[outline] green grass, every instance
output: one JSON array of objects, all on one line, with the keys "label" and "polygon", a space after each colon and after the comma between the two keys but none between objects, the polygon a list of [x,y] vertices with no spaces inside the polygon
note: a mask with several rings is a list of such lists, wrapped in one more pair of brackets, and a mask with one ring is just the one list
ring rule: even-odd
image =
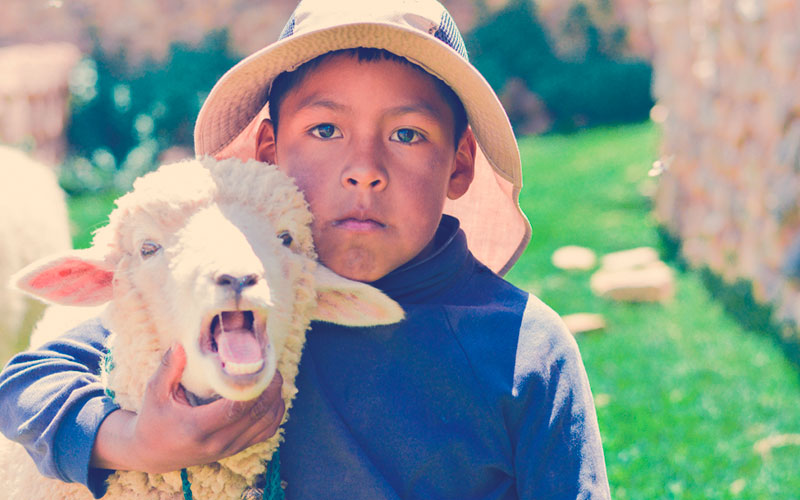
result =
[{"label": "green grass", "polygon": [[[755,442],[773,434],[800,433],[800,377],[769,335],[746,330],[724,312],[722,305],[712,300],[696,272],[677,272],[677,297],[667,305],[613,303],[593,297],[588,286],[590,272],[563,272],[550,265],[550,254],[561,245],[576,244],[591,247],[599,254],[644,245],[659,246],[659,239],[647,199],[639,191],[657,154],[658,133],[651,123],[590,130],[572,135],[525,138],[520,141],[526,180],[521,203],[533,226],[533,241],[508,277],[512,282],[539,295],[559,313],[596,312],[604,314],[609,325],[604,333],[581,336],[578,340],[595,396],[601,395],[598,413],[613,498],[643,500],[670,498],[703,499],[800,499],[800,445],[778,448],[765,460],[752,449]],[[93,198],[71,198],[70,211],[78,231],[74,243],[81,248],[89,245],[90,229],[103,224],[115,194],[111,193]]]},{"label": "green grass", "polygon": [[108,221],[108,215],[111,211],[114,205],[114,200],[122,193],[112,192],[106,192],[95,195],[87,196],[72,196],[68,198],[68,210],[73,228],[73,248],[86,248],[91,245],[92,235],[94,230],[105,225]]},{"label": "green grass", "polygon": [[594,297],[588,288],[590,272],[567,272],[556,269],[549,261],[553,250],[569,243],[591,247],[599,254],[645,245],[658,247],[659,239],[647,199],[640,192],[659,147],[655,126],[648,123],[585,131],[577,134],[525,138],[520,141],[526,181],[521,203],[533,226],[533,241],[508,277],[514,283],[537,294],[559,313],[592,312],[604,314],[609,327],[603,332],[577,338],[597,401],[598,413],[613,499],[685,498],[690,499],[800,499],[800,445],[777,448],[765,460],[752,449],[755,442],[777,433],[800,433],[800,376],[770,335],[747,330],[725,313],[721,304],[712,300],[695,271],[677,272],[677,295],[666,305],[615,303]]}]

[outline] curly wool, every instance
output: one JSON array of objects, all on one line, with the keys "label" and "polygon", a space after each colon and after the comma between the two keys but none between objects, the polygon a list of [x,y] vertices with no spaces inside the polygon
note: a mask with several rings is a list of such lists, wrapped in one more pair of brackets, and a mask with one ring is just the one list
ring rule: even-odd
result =
[{"label": "curly wool", "polygon": [[24,153],[8,146],[0,146],[0,238],[0,336],[3,340],[0,349],[0,363],[4,363],[11,354],[24,347],[34,319],[41,313],[42,305],[29,299],[6,285],[11,275],[24,266],[46,255],[71,249],[70,229],[65,198],[52,168],[38,162]]},{"label": "curly wool", "polygon": [[[284,379],[282,394],[288,413],[297,390],[294,383],[315,297],[312,272],[315,256],[309,227],[311,217],[304,199],[291,180],[273,166],[252,162],[242,166],[237,160],[218,162],[205,158],[202,170],[197,170],[194,164],[179,164],[138,180],[132,193],[122,198],[107,227],[97,235],[98,241],[117,248],[124,245],[123,239],[137,224],[138,214],[145,213],[162,217],[166,214],[192,210],[210,203],[245,205],[272,222],[272,227],[290,230],[301,256],[285,263],[290,279],[283,284],[294,291],[293,309],[284,316],[291,324],[290,333],[278,362],[278,370]],[[115,354],[115,368],[108,374],[106,385],[114,391],[116,400],[123,408],[138,412],[148,380],[140,374],[155,372],[164,350],[154,325],[155,317],[145,306],[126,269],[128,257],[123,257],[118,267],[115,299],[106,312],[107,327],[114,333],[109,346]],[[246,486],[251,486],[265,470],[265,464],[282,439],[282,430],[266,441],[216,463],[188,468],[194,499],[238,498]],[[109,479],[108,498],[175,498],[181,491],[180,473],[176,471],[166,474],[148,474],[137,472],[117,472]],[[206,179],[205,169],[213,175]]]},{"label": "curly wool", "polygon": [[[237,160],[216,161],[206,158],[166,166],[137,180],[133,191],[119,199],[108,224],[95,235],[94,248],[116,260],[114,297],[103,313],[103,323],[110,330],[109,348],[114,354],[114,368],[104,376],[104,382],[124,410],[139,411],[148,379],[141,374],[155,372],[167,347],[156,326],[164,319],[149,307],[143,296],[152,291],[139,289],[135,283],[134,257],[129,250],[132,232],[144,223],[154,223],[172,226],[178,217],[187,217],[201,207],[216,204],[245,207],[269,222],[269,226],[290,231],[294,238],[292,245],[295,252],[280,257],[285,273],[289,278],[281,285],[293,289],[292,309],[280,312],[281,319],[288,323],[289,333],[277,367],[283,378],[282,396],[288,413],[296,390],[294,382],[305,337],[316,298],[312,271],[316,265],[310,229],[311,216],[304,199],[291,180],[272,166],[252,161],[244,165]],[[246,486],[251,486],[265,470],[265,464],[282,439],[282,428],[274,437],[220,462],[188,468],[194,499],[239,498]],[[109,478],[106,498],[135,499],[182,499],[180,473],[176,471],[168,474],[148,474],[137,472],[117,472]],[[26,492],[21,498],[92,499],[85,487],[39,477],[26,457],[7,461],[26,464],[27,471],[14,471],[11,489]],[[24,455],[19,446],[11,456]],[[42,332],[41,337],[53,336],[48,332]]]}]

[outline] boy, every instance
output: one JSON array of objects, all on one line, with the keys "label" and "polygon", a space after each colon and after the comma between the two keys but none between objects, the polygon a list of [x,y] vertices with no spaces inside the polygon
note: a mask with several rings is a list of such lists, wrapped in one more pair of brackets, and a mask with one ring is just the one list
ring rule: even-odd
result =
[{"label": "boy", "polygon": [[[466,244],[501,273],[513,264],[529,237],[528,227],[516,203],[521,179],[518,152],[508,121],[493,91],[467,61],[461,38],[446,11],[434,0],[396,2],[335,2],[306,0],[297,7],[280,40],[242,61],[218,82],[199,114],[195,134],[197,154],[239,155],[279,164],[303,189],[315,218],[312,229],[321,262],[347,278],[369,282],[402,304],[408,318],[399,325],[362,330],[315,323],[308,337],[297,381],[299,392],[286,427],[281,474],[288,498],[608,498],[608,486],[593,401],[576,345],[554,313],[535,298],[508,284],[473,257]],[[3,372],[0,387],[3,432],[24,444],[45,474],[86,484],[99,497],[108,469],[171,470],[224,457],[273,434],[284,413],[278,395],[280,379],[255,401],[235,404],[222,400],[195,409],[186,405],[178,382],[185,359],[179,346],[172,350],[151,380],[140,415],[120,411],[103,395],[93,374],[104,352],[105,331],[97,322],[84,324],[47,348],[17,356]],[[477,161],[476,138],[491,166]],[[464,232],[455,218],[442,214],[446,210],[463,215]],[[272,120],[257,116],[266,99]]]}]

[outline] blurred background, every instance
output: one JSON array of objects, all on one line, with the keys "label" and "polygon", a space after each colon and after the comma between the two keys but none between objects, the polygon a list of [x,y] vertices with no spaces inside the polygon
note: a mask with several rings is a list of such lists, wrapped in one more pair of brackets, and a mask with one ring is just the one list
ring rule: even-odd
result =
[{"label": "blurred background", "polygon": [[[533,241],[507,278],[541,297],[566,319],[580,346],[594,392],[613,498],[800,498],[800,281],[800,33],[800,4],[792,0],[444,0],[465,37],[471,60],[500,95],[518,136],[526,181],[520,201],[533,226]],[[139,0],[4,0],[0,39],[0,145],[0,188],[0,280],[38,256],[73,246],[86,247],[118,197],[140,175],[162,163],[193,155],[192,132],[196,114],[214,82],[242,57],[275,40],[294,7],[296,0]],[[0,295],[1,362],[26,345],[27,334],[41,309],[5,290]]]}]

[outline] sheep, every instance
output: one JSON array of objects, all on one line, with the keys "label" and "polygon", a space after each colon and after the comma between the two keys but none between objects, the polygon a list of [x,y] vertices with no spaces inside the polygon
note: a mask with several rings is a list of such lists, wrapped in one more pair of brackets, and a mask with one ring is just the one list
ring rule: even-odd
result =
[{"label": "sheep", "polygon": [[[139,411],[148,379],[144,374],[155,372],[167,348],[175,341],[182,343],[187,359],[181,385],[200,403],[220,396],[234,400],[249,400],[262,392],[278,369],[283,377],[282,394],[288,413],[296,390],[294,382],[307,329],[312,319],[355,326],[397,323],[405,315],[398,304],[372,287],[340,277],[317,262],[310,229],[311,215],[305,200],[292,181],[276,167],[251,160],[246,163],[233,159],[217,161],[209,157],[166,165],[136,181],[133,191],[119,199],[107,225],[96,233],[92,249],[68,253],[29,265],[16,276],[19,288],[50,301],[69,306],[94,306],[108,302],[100,317],[111,333],[108,350],[113,356],[102,379],[123,409]],[[213,464],[187,468],[193,499],[238,499],[255,483],[282,438],[281,429],[273,438]],[[20,458],[21,446],[0,449],[0,481],[15,499],[89,499],[92,495],[82,486],[39,477],[31,461]],[[162,474],[118,471],[109,478],[107,498],[145,499],[182,499],[180,472]]]},{"label": "sheep", "polygon": [[0,248],[0,339],[0,364],[4,364],[12,354],[25,347],[31,327],[43,310],[42,304],[29,298],[5,285],[13,273],[24,266],[47,255],[72,249],[69,221],[64,193],[59,186],[53,169],[40,163],[21,151],[7,146],[0,146]]}]

